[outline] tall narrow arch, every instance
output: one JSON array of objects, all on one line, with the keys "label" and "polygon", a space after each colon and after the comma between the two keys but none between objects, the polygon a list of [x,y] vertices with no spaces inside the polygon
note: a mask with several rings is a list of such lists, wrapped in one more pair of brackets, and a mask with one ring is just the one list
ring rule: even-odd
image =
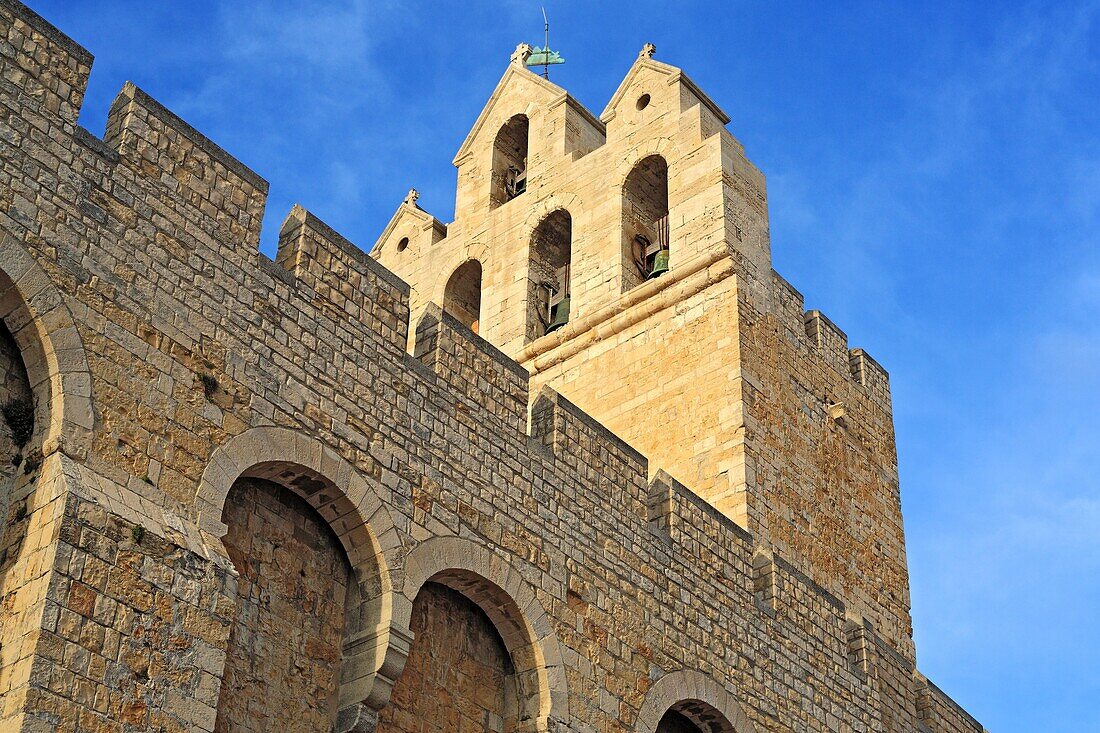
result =
[{"label": "tall narrow arch", "polygon": [[[50,420],[50,381],[38,379],[32,384],[31,371],[35,365],[42,366],[42,346],[32,331],[26,307],[16,295],[10,279],[0,270],[0,289],[5,290],[0,297],[4,317],[0,319],[0,606],[8,593],[29,578],[9,578],[10,571],[20,561],[30,521],[28,507],[23,498],[33,490],[36,469],[42,460],[42,444],[44,427]],[[6,644],[14,640],[8,637],[18,624],[13,617],[10,630],[7,622],[0,624],[0,644]]]},{"label": "tall narrow arch", "polygon": [[459,266],[448,279],[444,290],[443,309],[476,333],[479,331],[479,327],[482,291],[482,267],[480,261],[471,259]]},{"label": "tall narrow arch", "polygon": [[532,232],[529,250],[527,301],[527,341],[531,341],[566,324],[570,317],[572,286],[572,217],[566,209],[557,209],[545,216]]},{"label": "tall narrow arch", "polygon": [[[4,230],[0,232],[0,390],[0,556],[13,563],[20,556],[16,548],[23,540],[21,522],[7,522],[10,508],[26,514],[26,506],[17,503],[32,489],[37,466],[58,449],[79,460],[87,455],[93,424],[91,397],[92,382],[80,337],[61,293],[20,240]],[[0,596],[4,595],[7,573],[0,574]]]},{"label": "tall narrow arch", "polygon": [[512,117],[501,127],[496,136],[493,144],[490,207],[494,208],[523,194],[527,187],[529,135],[529,118],[524,114],[517,114]]},{"label": "tall narrow arch", "polygon": [[[41,548],[29,541],[28,529],[42,516],[36,513],[44,497],[35,491],[48,456],[60,451],[78,460],[87,456],[93,424],[91,397],[92,382],[80,337],[63,296],[20,239],[0,229],[0,409],[0,567],[0,608],[4,608],[0,632],[0,648],[17,648],[41,626],[41,607],[38,601],[25,602],[24,593],[37,597],[36,585],[42,569],[31,558]],[[7,668],[18,677],[6,681],[22,685],[23,673]]]},{"label": "tall narrow arch", "polygon": [[654,154],[644,158],[635,164],[624,181],[622,192],[622,291],[627,291],[648,279],[660,276],[670,267],[669,188],[668,164],[662,155]]}]

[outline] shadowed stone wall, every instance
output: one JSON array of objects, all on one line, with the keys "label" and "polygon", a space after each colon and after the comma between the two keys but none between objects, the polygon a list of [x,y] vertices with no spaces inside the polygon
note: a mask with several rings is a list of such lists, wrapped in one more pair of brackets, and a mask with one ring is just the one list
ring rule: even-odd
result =
[{"label": "shadowed stone wall", "polygon": [[[34,408],[32,391],[19,349],[7,327],[0,321],[0,411],[0,482],[15,474],[17,458],[30,438],[34,425]],[[0,507],[6,505],[0,501]]]},{"label": "shadowed stone wall", "polygon": [[221,733],[243,733],[279,730],[306,733],[329,733],[335,718],[349,577],[348,562],[339,543],[327,525],[306,502],[278,484],[258,479],[241,479],[227,497],[224,520],[229,529],[223,542],[238,574],[236,614],[229,641],[215,730]]},{"label": "shadowed stone wall", "polygon": [[509,713],[508,697],[515,695],[511,660],[498,633],[484,612],[475,604],[456,591],[436,583],[427,583],[415,599],[411,628],[415,636],[406,666],[394,689],[389,705],[380,712],[377,733],[510,733],[515,730],[515,720]]},{"label": "shadowed stone wall", "polygon": [[699,729],[687,718],[675,711],[669,710],[661,720],[658,726],[656,733],[700,733]]}]

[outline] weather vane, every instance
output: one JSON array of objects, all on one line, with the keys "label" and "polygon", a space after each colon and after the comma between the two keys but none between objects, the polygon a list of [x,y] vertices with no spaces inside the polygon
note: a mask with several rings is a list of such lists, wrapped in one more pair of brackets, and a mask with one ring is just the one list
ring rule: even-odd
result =
[{"label": "weather vane", "polygon": [[543,77],[549,79],[549,65],[560,64],[565,63],[565,59],[557,52],[550,49],[549,42],[549,24],[544,6],[542,11],[544,22],[544,47],[540,48],[536,46],[532,51],[530,56],[526,60],[526,65],[530,67],[539,66],[543,66]]}]

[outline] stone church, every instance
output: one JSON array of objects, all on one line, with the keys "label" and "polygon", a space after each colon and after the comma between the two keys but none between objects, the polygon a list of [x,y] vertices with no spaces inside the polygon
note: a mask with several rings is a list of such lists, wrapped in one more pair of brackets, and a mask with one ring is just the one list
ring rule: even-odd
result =
[{"label": "stone church", "polygon": [[456,220],[440,222],[409,191],[368,255],[299,206],[285,216],[274,261],[258,251],[267,182],[131,83],[118,92],[102,138],[77,125],[93,55],[17,0],[0,0],[0,730],[17,732],[260,731],[427,733],[981,733],[983,727],[916,669],[889,383],[886,371],[771,268],[766,181],[727,127],[729,115],[689,78],[645,46],[599,116],[525,66],[532,49],[521,44],[457,152]]}]

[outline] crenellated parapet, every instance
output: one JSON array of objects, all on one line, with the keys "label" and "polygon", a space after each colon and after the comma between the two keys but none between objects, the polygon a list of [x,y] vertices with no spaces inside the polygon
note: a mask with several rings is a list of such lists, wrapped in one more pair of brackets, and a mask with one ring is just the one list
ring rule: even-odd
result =
[{"label": "crenellated parapet", "polygon": [[891,410],[889,376],[883,367],[861,348],[849,348],[847,335],[819,310],[804,310],[804,296],[777,273],[772,272],[777,312],[786,327],[788,338],[795,339],[805,338],[823,361],[839,374],[849,374],[854,382],[865,390],[868,396],[885,410]]},{"label": "crenellated parapet", "polygon": [[434,374],[446,384],[451,385],[465,397],[466,401],[454,405],[455,410],[470,412],[472,405],[477,405],[482,417],[489,416],[498,420],[503,429],[512,429],[518,434],[526,430],[528,397],[528,377],[525,370],[490,344],[474,334],[437,306],[427,308],[416,328],[414,356],[431,369]]},{"label": "crenellated parapet", "polygon": [[285,219],[280,230],[275,262],[294,275],[297,281],[312,290],[318,305],[328,309],[334,321],[352,320],[358,324],[365,324],[378,334],[379,342],[389,348],[404,351],[409,327],[408,285],[364,254],[361,249],[337,233],[321,220],[297,204]]},{"label": "crenellated parapet", "polygon": [[[976,732],[981,727],[915,671],[911,652],[871,614],[895,601],[866,594],[879,558],[858,558],[855,578],[830,583],[816,571],[828,561],[764,520],[768,511],[800,518],[813,505],[776,507],[749,501],[758,484],[813,493],[820,477],[763,461],[771,451],[805,451],[791,464],[848,459],[859,438],[886,430],[889,398],[885,372],[820,314],[804,315],[801,296],[778,281],[767,297],[726,245],[722,196],[686,190],[709,181],[723,187],[721,156],[740,149],[724,131],[725,114],[682,74],[643,55],[605,126],[570,98],[510,71],[549,100],[539,115],[561,127],[526,195],[552,189],[552,167],[592,165],[619,140],[633,141],[622,178],[647,154],[647,129],[681,129],[674,147],[658,147],[689,183],[672,197],[683,216],[681,260],[666,275],[590,301],[562,330],[510,351],[495,340],[486,315],[515,305],[486,291],[480,324],[462,321],[383,266],[400,252],[441,252],[464,236],[455,259],[487,251],[493,236],[539,225],[514,197],[480,219],[445,226],[406,197],[373,258],[298,205],[284,219],[274,262],[256,251],[266,194],[265,181],[130,83],[118,95],[102,140],[74,125],[91,61],[89,54],[14,0],[0,0],[0,111],[12,135],[3,138],[0,267],[8,277],[2,311],[43,417],[58,430],[39,430],[44,455],[27,452],[6,491],[0,562],[0,728],[29,731],[67,726],[213,731],[229,702],[281,719],[303,700],[325,699],[338,730],[370,729],[408,699],[394,692],[417,668],[428,631],[415,632],[419,594],[455,592],[481,610],[512,667],[499,727],[530,731],[650,733],[668,708],[723,733],[805,730]],[[787,407],[794,380],[817,366],[796,410],[813,418],[813,435],[771,432],[766,403]],[[301,554],[320,549],[340,561],[324,565],[328,586],[346,591],[342,604],[313,592]],[[698,444],[678,458],[671,438],[638,445],[620,426],[655,426],[658,437],[690,426]],[[290,649],[293,675],[241,682],[250,664],[261,670],[275,647]],[[546,215],[568,203],[578,232],[590,214],[580,188],[541,200]],[[343,620],[333,640],[298,633],[327,613]],[[745,159],[738,175],[762,196],[762,182]],[[645,112],[636,83],[660,79]],[[654,379],[622,379],[616,357]],[[486,149],[473,145],[468,165],[492,164]],[[570,387],[570,374],[593,386],[599,400]],[[486,258],[484,277],[503,277],[505,265]],[[847,487],[829,484],[829,499],[845,502]],[[328,689],[288,695],[302,680]],[[765,370],[769,353],[776,353],[780,379]],[[585,258],[603,257],[593,237]],[[280,632],[247,647],[271,626]],[[742,210],[761,212],[760,197]]]}]

